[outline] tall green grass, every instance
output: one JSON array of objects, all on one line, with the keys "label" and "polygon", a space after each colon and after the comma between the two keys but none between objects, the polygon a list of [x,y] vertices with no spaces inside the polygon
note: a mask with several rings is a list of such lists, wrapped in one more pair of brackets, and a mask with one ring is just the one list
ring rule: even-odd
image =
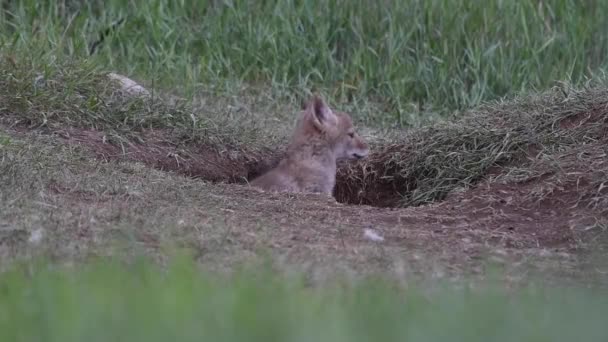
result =
[{"label": "tall green grass", "polygon": [[439,288],[424,292],[414,288],[398,289],[383,281],[368,281],[316,288],[305,287],[298,279],[280,278],[269,272],[237,272],[234,276],[218,278],[199,272],[192,263],[183,261],[172,264],[165,273],[152,264],[144,262],[128,266],[110,263],[94,263],[71,270],[45,264],[17,268],[0,276],[0,340],[5,341],[147,341],[350,341],[519,341],[606,341],[608,334],[605,323],[608,312],[608,296],[590,291],[574,290],[527,289],[509,294],[493,286],[472,290]]},{"label": "tall green grass", "polygon": [[414,0],[262,1],[241,0],[221,1],[189,0],[106,0],[23,0],[3,2],[3,12],[0,16],[0,45],[3,51],[20,51],[34,57],[41,54],[86,57],[89,43],[97,39],[98,33],[120,17],[126,19],[94,58],[100,65],[144,78],[166,87],[181,86],[189,95],[204,89],[232,89],[240,83],[293,92],[314,88],[323,90],[340,99],[375,100],[386,104],[392,120],[404,124],[421,113],[444,113],[476,105],[481,101],[535,88],[546,88],[561,80],[568,80],[576,84],[606,69],[608,48],[608,1],[545,0],[525,1]]}]

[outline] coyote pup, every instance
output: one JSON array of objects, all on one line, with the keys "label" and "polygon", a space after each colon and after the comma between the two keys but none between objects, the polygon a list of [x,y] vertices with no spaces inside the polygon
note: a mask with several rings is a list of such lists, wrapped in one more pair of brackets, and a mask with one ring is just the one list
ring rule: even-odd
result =
[{"label": "coyote pup", "polygon": [[331,196],[335,185],[336,171],[336,160],[341,159],[361,159],[369,153],[368,145],[355,131],[351,118],[348,114],[331,110],[321,97],[314,95],[300,114],[290,143],[287,149],[285,158],[281,160],[277,167],[252,181],[250,185],[269,191],[323,193]]}]

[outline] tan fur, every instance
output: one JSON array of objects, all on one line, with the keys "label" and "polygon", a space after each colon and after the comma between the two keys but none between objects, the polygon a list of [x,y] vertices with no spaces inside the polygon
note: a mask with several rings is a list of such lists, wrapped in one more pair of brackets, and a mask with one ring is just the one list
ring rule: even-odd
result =
[{"label": "tan fur", "polygon": [[335,184],[336,172],[336,161],[340,159],[359,159],[365,157],[369,152],[368,144],[358,135],[354,128],[351,117],[345,113],[332,111],[320,97],[314,95],[300,114],[289,146],[286,152],[286,157],[273,169],[252,181],[250,185],[269,191],[321,193],[332,195]]}]

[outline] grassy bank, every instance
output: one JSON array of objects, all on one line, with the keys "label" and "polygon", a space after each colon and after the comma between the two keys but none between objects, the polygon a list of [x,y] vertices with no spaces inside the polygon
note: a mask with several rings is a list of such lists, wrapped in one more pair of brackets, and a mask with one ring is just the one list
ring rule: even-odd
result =
[{"label": "grassy bank", "polygon": [[[572,0],[534,1],[530,2],[442,0],[426,1],[319,1],[314,3],[298,1],[154,1],[31,1],[5,2],[0,17],[0,45],[2,50],[28,54],[37,58],[47,55],[86,57],[101,32],[120,19],[125,19],[101,44],[92,58],[97,66],[139,77],[153,86],[176,87],[190,95],[208,91],[237,92],[242,84],[271,89],[275,95],[299,95],[304,91],[321,88],[338,100],[352,100],[358,113],[371,122],[386,124],[411,124],[437,113],[447,113],[505,95],[534,88],[546,88],[561,80],[569,80],[576,84],[605,70],[608,40],[603,33],[608,27],[608,21],[601,13],[607,13],[608,4],[600,0],[582,4]],[[360,110],[368,100],[382,105],[367,112]]]},{"label": "grassy bank", "polygon": [[380,280],[344,284],[334,283],[323,288],[309,288],[296,278],[276,278],[270,271],[241,272],[225,277],[211,277],[198,271],[195,265],[182,261],[169,266],[166,274],[150,263],[142,262],[127,266],[104,263],[95,263],[69,270],[43,264],[15,269],[0,278],[0,337],[6,341],[165,341],[199,341],[203,339],[217,341],[391,341],[395,340],[420,341],[602,341],[606,339],[605,318],[608,313],[608,297],[589,291],[569,289],[537,289],[532,287],[509,294],[494,284],[476,289],[450,289],[439,286],[432,290],[396,288]]},{"label": "grassy bank", "polygon": [[[289,136],[297,106],[293,103],[278,103],[271,98],[207,96],[201,103],[174,103],[157,97],[149,99],[123,97],[113,83],[95,65],[84,60],[54,60],[48,57],[39,59],[25,58],[0,65],[0,114],[5,114],[7,125],[41,127],[66,137],[88,134],[86,141],[93,150],[104,155],[124,155],[157,168],[214,181],[244,182],[276,160]],[[365,136],[373,139],[373,153],[354,167],[347,165],[338,169],[336,196],[342,202],[382,206],[415,206],[443,200],[455,189],[473,185],[487,175],[488,170],[524,159],[530,149],[536,150],[536,156],[553,156],[561,150],[574,149],[605,138],[607,88],[604,80],[577,87],[566,85],[546,91],[513,97],[507,101],[489,101],[467,111],[463,117],[409,130],[386,130],[387,134],[365,131]],[[605,177],[598,177],[591,182],[599,186],[588,190],[595,193]],[[183,159],[177,164],[173,155],[178,150]],[[607,166],[595,165],[596,172],[603,172]],[[43,77],[37,74],[40,69],[47,70]],[[581,196],[590,195],[579,189]],[[367,128],[359,123],[362,132]]]}]

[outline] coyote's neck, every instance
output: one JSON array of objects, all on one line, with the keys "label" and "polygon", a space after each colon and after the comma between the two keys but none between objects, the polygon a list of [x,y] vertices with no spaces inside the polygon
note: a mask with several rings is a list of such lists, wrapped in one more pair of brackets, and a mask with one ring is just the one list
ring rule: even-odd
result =
[{"label": "coyote's neck", "polygon": [[336,170],[336,157],[332,150],[322,144],[306,143],[308,144],[294,144],[287,150],[287,159],[296,164],[304,164],[303,167],[312,166],[321,166],[326,169],[332,170]]}]

